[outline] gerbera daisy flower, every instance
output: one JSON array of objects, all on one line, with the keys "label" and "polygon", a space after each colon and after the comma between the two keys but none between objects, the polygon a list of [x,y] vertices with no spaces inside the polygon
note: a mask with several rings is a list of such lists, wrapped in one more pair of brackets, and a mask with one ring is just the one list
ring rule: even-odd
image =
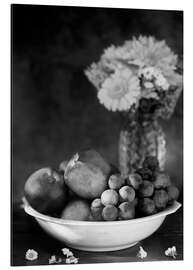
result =
[{"label": "gerbera daisy flower", "polygon": [[[135,37],[130,40],[125,41],[123,45],[119,46],[112,45],[106,49],[105,49],[98,62],[91,65],[85,72],[88,78],[98,90],[98,96],[100,103],[104,105],[108,110],[117,111],[126,111],[130,109],[133,104],[138,105],[138,100],[141,98],[151,98],[159,100],[162,99],[168,110],[168,115],[171,115],[175,106],[177,100],[182,89],[183,83],[182,75],[178,73],[177,65],[178,63],[178,57],[169,47],[164,40],[160,41],[151,36],[140,36],[137,38]],[[162,92],[166,92],[163,97]],[[163,115],[164,110],[160,111]],[[141,70],[143,74],[140,74]]]},{"label": "gerbera daisy flower", "polygon": [[153,37],[139,36],[139,38],[133,38],[132,42],[130,41],[126,41],[124,45],[124,46],[128,46],[129,52],[128,62],[134,63],[141,66],[142,67],[146,66],[150,66],[158,68],[163,74],[164,75],[170,74],[172,72],[176,69],[177,61],[177,55],[175,55],[167,45],[165,41],[166,40],[159,41],[157,40]]},{"label": "gerbera daisy flower", "polygon": [[101,104],[103,104],[108,110],[117,111],[126,111],[130,109],[132,105],[137,104],[140,96],[140,92],[139,79],[133,74],[131,70],[127,69],[120,69],[122,70],[118,70],[105,80],[101,87],[100,91],[98,93],[98,98]]}]

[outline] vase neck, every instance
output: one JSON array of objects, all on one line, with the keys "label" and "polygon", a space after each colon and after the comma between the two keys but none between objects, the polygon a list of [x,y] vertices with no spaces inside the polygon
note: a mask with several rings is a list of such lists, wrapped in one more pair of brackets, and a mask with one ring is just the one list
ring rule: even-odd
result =
[{"label": "vase neck", "polygon": [[156,118],[153,114],[149,114],[136,112],[134,113],[128,113],[123,115],[122,118],[122,129],[127,129],[136,126],[142,126],[157,125],[158,121],[157,116]]}]

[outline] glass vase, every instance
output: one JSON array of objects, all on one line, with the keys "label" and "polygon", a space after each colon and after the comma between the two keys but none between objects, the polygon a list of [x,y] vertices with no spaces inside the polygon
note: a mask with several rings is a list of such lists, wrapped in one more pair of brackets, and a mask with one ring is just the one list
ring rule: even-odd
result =
[{"label": "glass vase", "polygon": [[166,137],[164,132],[157,119],[140,119],[133,117],[128,119],[127,123],[120,132],[119,145],[118,153],[119,155],[119,168],[123,176],[126,177],[130,173],[134,172],[138,168],[142,166],[143,161],[145,157],[149,155],[156,156],[159,162],[160,168],[162,170],[164,170],[166,159]]}]

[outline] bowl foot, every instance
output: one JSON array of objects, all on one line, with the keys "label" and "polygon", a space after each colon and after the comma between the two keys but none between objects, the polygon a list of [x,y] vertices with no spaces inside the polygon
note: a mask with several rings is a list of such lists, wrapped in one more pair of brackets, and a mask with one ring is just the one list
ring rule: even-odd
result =
[{"label": "bowl foot", "polygon": [[75,245],[67,244],[69,247],[76,249],[85,251],[98,252],[111,251],[115,251],[125,249],[133,246],[137,244],[139,242],[132,242],[134,243],[130,243],[125,245],[116,246],[112,247],[91,247],[87,246],[89,247]]}]

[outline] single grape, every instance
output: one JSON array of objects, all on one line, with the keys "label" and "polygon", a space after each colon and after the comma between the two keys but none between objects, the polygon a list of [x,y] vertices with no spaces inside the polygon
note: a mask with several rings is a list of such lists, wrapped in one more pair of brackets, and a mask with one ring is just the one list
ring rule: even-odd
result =
[{"label": "single grape", "polygon": [[122,187],[120,186],[123,186],[125,181],[121,175],[119,174],[114,174],[112,175],[111,175],[108,181],[108,185],[110,189],[116,189],[114,190],[119,189]]},{"label": "single grape", "polygon": [[113,221],[117,219],[118,215],[118,209],[113,205],[107,205],[103,208],[102,212],[102,216],[104,220],[109,221]]},{"label": "single grape", "polygon": [[149,197],[153,195],[154,189],[154,184],[153,186],[152,182],[148,181],[143,181],[139,188],[138,193],[140,198],[141,197]]},{"label": "single grape", "polygon": [[107,189],[109,190],[105,190],[102,194],[101,197],[101,201],[104,206],[105,204],[105,206],[110,204],[112,205],[116,205],[118,202],[119,197],[117,192],[116,191],[112,189]]},{"label": "single grape", "polygon": [[98,207],[102,207],[103,206],[100,198],[97,198],[93,200],[91,204],[91,207],[95,207],[94,208]]},{"label": "single grape", "polygon": [[143,168],[145,168],[149,169],[153,172],[157,170],[159,170],[159,164],[158,159],[154,156],[147,156],[144,161],[143,164]]},{"label": "single grape", "polygon": [[144,199],[140,199],[137,207],[139,212],[144,215],[151,215],[155,213],[156,211],[156,209],[155,204],[153,200],[149,198],[142,198]]},{"label": "single grape", "polygon": [[100,198],[97,198],[92,201],[90,209],[91,209],[91,214],[93,218],[93,220],[98,221],[99,221],[103,220],[102,215],[102,210],[104,206],[103,205]]},{"label": "single grape", "polygon": [[124,186],[120,188],[119,193],[120,201],[122,202],[126,201],[130,202],[134,201],[135,197],[135,190],[130,186]]},{"label": "single grape", "polygon": [[160,172],[162,173],[157,173],[156,176],[156,180],[155,178],[154,185],[155,189],[165,188],[170,186],[171,185],[171,181],[169,176],[167,174]]},{"label": "single grape", "polygon": [[98,221],[102,221],[103,220],[102,213],[104,207],[91,207],[91,214],[93,218],[93,220]]},{"label": "single grape", "polygon": [[152,171],[150,169],[146,168],[141,168],[137,169],[136,173],[140,175],[141,176],[143,180],[153,181],[154,179],[154,175]]},{"label": "single grape", "polygon": [[169,197],[166,191],[162,189],[158,190],[156,190],[154,195],[153,198],[156,208],[162,210],[160,209],[164,209],[167,205],[169,198]]},{"label": "single grape", "polygon": [[131,174],[130,173],[126,179],[126,182],[127,184],[132,186],[135,190],[138,190],[140,185],[142,182],[143,181],[141,176],[139,174],[135,173]]},{"label": "single grape", "polygon": [[129,203],[130,202],[124,202],[120,204],[118,208],[119,211],[118,216],[119,214],[119,219],[122,220],[126,220],[133,219],[135,216],[135,209],[134,205]]},{"label": "single grape", "polygon": [[168,198],[169,202],[173,202],[173,201],[178,199],[179,195],[179,191],[177,187],[175,186],[170,186],[168,187],[167,188]]}]

